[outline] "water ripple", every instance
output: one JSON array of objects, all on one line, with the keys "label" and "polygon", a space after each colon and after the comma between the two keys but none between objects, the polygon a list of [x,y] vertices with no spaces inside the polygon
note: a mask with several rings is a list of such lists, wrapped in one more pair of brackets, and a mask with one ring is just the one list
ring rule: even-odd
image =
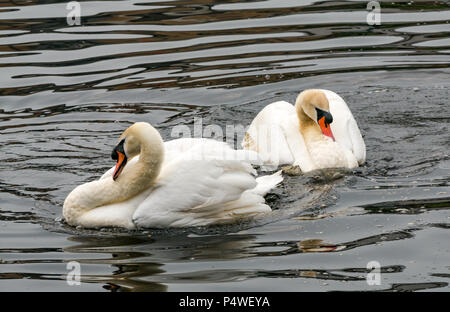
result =
[{"label": "water ripple", "polygon": [[[5,1],[0,4],[0,212],[0,283],[9,289],[72,290],[65,282],[67,261],[78,261],[83,266],[82,289],[107,291],[226,290],[342,290],[399,291],[441,290],[448,286],[448,247],[450,176],[448,111],[450,50],[450,3],[446,1],[381,1],[381,26],[367,25],[366,1],[273,0],[261,1],[155,1],[141,0],[105,1],[81,1],[81,26],[68,26],[65,1]],[[367,146],[367,163],[353,170],[327,170],[299,176],[286,176],[284,183],[265,198],[275,211],[269,216],[246,223],[229,226],[173,230],[123,231],[115,229],[74,229],[60,220],[61,207],[65,197],[75,186],[98,177],[113,164],[110,151],[120,133],[134,121],[148,121],[155,125],[165,139],[170,139],[173,125],[185,125],[192,129],[195,117],[202,118],[203,125],[248,125],[258,111],[268,103],[279,100],[294,101],[300,89],[319,87],[335,90],[346,100],[359,124]],[[370,287],[366,282],[367,262],[380,261],[382,285]]]}]

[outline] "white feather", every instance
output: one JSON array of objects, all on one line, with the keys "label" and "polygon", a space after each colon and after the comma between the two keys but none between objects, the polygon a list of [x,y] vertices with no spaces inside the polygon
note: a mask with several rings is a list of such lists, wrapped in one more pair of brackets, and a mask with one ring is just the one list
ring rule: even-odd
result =
[{"label": "white feather", "polygon": [[299,119],[294,105],[284,101],[275,102],[264,107],[253,120],[242,143],[243,148],[258,152],[270,168],[285,164],[300,166],[301,170],[305,172],[322,168],[342,167],[353,168],[364,162],[366,153],[364,142],[356,122],[350,110],[344,100],[337,94],[328,90],[319,90],[323,91],[328,100],[333,121],[331,127],[336,143],[324,136],[319,140],[306,144],[300,129]]},{"label": "white feather", "polygon": [[[263,194],[252,191],[257,188],[259,183],[255,178],[252,163],[259,163],[259,159],[250,159],[248,151],[236,151],[227,146],[224,150],[216,149],[210,149],[210,140],[206,140],[185,153],[165,164],[156,185],[150,194],[138,207],[133,216],[133,222],[140,227],[166,227],[195,226],[230,222],[234,219],[270,211],[270,208],[264,202]],[[269,189],[275,187],[283,178],[269,181],[260,180],[264,188]],[[199,157],[204,159],[195,159]]]},{"label": "white feather", "polygon": [[[124,201],[94,208],[87,211],[82,211],[76,207],[96,206],[88,200],[93,192],[102,194],[101,188],[116,185],[112,180],[113,167],[103,174],[99,180],[84,184],[76,188],[65,201],[64,208],[66,220],[70,219],[72,224],[87,227],[117,226],[131,229],[137,227],[180,227],[227,223],[240,219],[271,211],[263,197],[268,191],[282,181],[281,173],[256,179],[256,172],[252,165],[259,165],[263,163],[256,152],[244,150],[233,150],[227,143],[206,139],[178,139],[164,143],[164,158],[161,171],[154,184],[137,195]],[[139,159],[138,155],[128,162],[122,174],[127,170],[132,170]]]}]

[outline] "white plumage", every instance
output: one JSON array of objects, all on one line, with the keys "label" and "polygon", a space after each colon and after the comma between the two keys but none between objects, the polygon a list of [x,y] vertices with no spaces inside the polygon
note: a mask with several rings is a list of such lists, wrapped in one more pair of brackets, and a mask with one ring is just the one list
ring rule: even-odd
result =
[{"label": "white plumage", "polygon": [[[266,204],[263,195],[282,181],[281,172],[258,178],[251,164],[262,164],[259,156],[252,151],[234,150],[225,143],[207,139],[178,139],[161,144],[161,155],[155,154],[159,144],[151,144],[156,140],[155,129],[146,123],[137,123],[128,129],[125,137],[125,153],[127,153],[127,140],[138,140],[152,150],[154,155],[145,160],[140,154],[129,161],[116,181],[112,180],[114,168],[109,169],[99,180],[84,184],[74,189],[66,199],[62,213],[69,224],[87,227],[97,227],[114,226],[132,229],[137,228],[183,227],[227,223],[271,211],[270,207]],[[160,171],[148,185],[144,182],[137,182],[135,176],[139,170],[145,175],[148,170],[157,170],[156,162],[160,162]],[[113,201],[121,192],[136,194],[118,202]],[[147,160],[148,164],[142,166]]]},{"label": "white plumage", "polygon": [[[318,89],[304,91],[298,97],[295,106],[285,101],[279,101],[268,105],[260,111],[251,124],[242,143],[243,148],[258,152],[265,160],[265,164],[276,167],[283,164],[298,165],[303,172],[324,168],[333,168],[338,167],[353,168],[365,162],[366,153],[365,144],[353,115],[344,100],[333,91]],[[314,117],[316,107],[321,108],[332,115],[331,131],[334,136],[335,141],[320,132],[320,127]],[[318,99],[321,92],[327,99],[321,103]],[[305,100],[306,96],[312,99],[312,104]],[[300,119],[308,121],[302,127]]]}]

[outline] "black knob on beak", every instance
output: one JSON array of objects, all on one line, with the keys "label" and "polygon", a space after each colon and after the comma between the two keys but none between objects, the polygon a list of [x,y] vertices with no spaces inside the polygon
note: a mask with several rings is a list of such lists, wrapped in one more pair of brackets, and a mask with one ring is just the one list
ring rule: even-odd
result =
[{"label": "black knob on beak", "polygon": [[114,147],[111,154],[111,158],[116,161],[118,160],[118,152],[125,154],[124,147],[123,147],[125,139],[123,139]]}]

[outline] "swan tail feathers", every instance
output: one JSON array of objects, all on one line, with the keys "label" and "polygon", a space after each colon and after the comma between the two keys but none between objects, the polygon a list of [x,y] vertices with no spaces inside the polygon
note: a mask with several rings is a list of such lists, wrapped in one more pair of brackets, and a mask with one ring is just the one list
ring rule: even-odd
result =
[{"label": "swan tail feathers", "polygon": [[276,172],[277,173],[256,178],[257,186],[251,191],[259,195],[264,196],[272,189],[282,182],[283,180],[282,174],[282,170],[280,170]]}]

